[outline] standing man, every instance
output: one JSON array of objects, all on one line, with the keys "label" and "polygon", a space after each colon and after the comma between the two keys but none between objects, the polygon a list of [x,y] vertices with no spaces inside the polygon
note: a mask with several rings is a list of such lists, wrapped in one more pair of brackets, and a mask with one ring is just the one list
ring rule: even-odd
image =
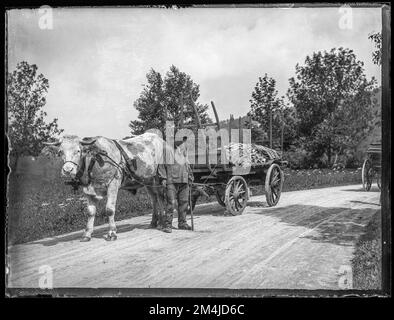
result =
[{"label": "standing man", "polygon": [[176,141],[175,144],[174,163],[164,165],[165,171],[162,166],[158,171],[162,185],[166,187],[167,191],[167,202],[166,219],[165,217],[163,232],[172,233],[172,223],[174,212],[178,209],[178,229],[191,230],[191,227],[187,224],[186,215],[189,204],[189,192],[190,184],[194,179],[190,166],[187,159],[187,150],[186,145],[187,137],[183,137],[183,141]]}]

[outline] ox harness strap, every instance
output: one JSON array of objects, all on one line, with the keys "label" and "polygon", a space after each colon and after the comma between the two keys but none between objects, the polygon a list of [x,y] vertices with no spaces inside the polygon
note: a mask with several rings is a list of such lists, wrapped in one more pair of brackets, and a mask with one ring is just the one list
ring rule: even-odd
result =
[{"label": "ox harness strap", "polygon": [[91,172],[97,160],[93,157],[89,163],[88,167],[87,176],[87,181],[82,181],[83,176],[85,172],[86,164],[86,156],[82,157],[82,162],[81,166],[80,166],[72,161],[68,161],[66,162],[71,162],[75,164],[79,168],[76,174],[75,178],[70,181],[65,182],[65,184],[73,186],[72,187],[74,192],[76,192],[81,185],[85,186],[90,184],[91,178]]},{"label": "ox harness strap", "polygon": [[[116,140],[112,140],[120,152],[122,157],[124,158],[126,166],[126,168],[129,174],[133,176],[134,174],[134,172],[137,168],[136,159],[130,159],[126,152],[124,150]],[[131,168],[132,166],[132,170]]]},{"label": "ox harness strap", "polygon": [[[130,159],[130,158],[119,143],[115,140],[112,140],[120,152],[121,156],[124,160],[125,161],[125,165],[128,176],[132,178],[142,185],[147,186],[147,184],[142,180],[144,179],[139,177],[134,173],[137,169],[137,164],[136,159]],[[124,176],[123,179],[125,178]]]},{"label": "ox harness strap", "polygon": [[[79,166],[78,172],[73,180],[66,182],[66,184],[71,185],[76,193],[80,185],[86,186],[90,184],[91,178],[91,173],[92,169],[97,161],[101,167],[105,164],[101,156],[104,156],[109,159],[112,164],[113,165],[122,172],[125,171],[123,167],[110,157],[106,151],[102,151],[95,154],[90,161],[88,167],[87,177],[87,181],[82,179],[85,172],[86,164],[86,156],[83,157],[81,166]],[[121,155],[121,159],[124,159],[125,165],[125,170],[127,175],[123,174],[122,183],[124,180],[126,175],[128,176],[134,179],[135,181],[144,186],[157,187],[162,187],[160,186],[156,186],[153,184],[146,183],[145,180],[134,173],[137,169],[137,164],[136,159],[130,159],[130,158],[119,143],[115,140],[112,140],[119,151]]]},{"label": "ox harness strap", "polygon": [[[135,180],[135,181],[144,186],[154,188],[162,188],[162,186],[161,185],[157,185],[153,182],[148,182],[143,178],[138,176],[135,172],[137,169],[137,163],[136,159],[130,159],[130,158],[119,143],[115,140],[112,140],[121,153],[121,157],[124,159],[125,163],[126,170],[128,175]],[[107,154],[106,156],[109,158]]]}]

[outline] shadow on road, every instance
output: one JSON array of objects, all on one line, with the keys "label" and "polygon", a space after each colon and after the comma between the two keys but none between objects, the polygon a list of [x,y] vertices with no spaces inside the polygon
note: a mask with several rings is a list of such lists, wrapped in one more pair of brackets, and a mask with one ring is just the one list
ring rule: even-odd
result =
[{"label": "shadow on road", "polygon": [[[209,208],[205,207],[196,207],[192,213],[196,216],[204,215],[221,216],[228,216],[230,217],[234,215],[227,213],[225,208],[217,203],[213,202],[209,204]],[[247,206],[248,207],[265,208],[269,208],[269,207],[266,202],[260,201],[248,201]]]},{"label": "shadow on road", "polygon": [[[69,235],[61,236],[53,239],[41,240],[26,244],[41,244],[45,246],[53,246],[59,243],[73,241],[81,239],[82,235],[82,230],[81,232]],[[125,224],[117,226],[117,232],[118,234],[131,231],[135,229],[149,229],[149,224]],[[91,238],[101,238],[104,242],[103,236],[108,233],[108,228],[101,228],[94,231]]]},{"label": "shadow on road", "polygon": [[[268,216],[276,218],[281,223],[307,228],[305,231],[312,231],[303,237],[313,240],[346,246],[354,245],[358,238],[363,233],[363,229],[367,224],[375,212],[380,209],[378,203],[370,203],[359,201],[352,202],[376,206],[376,208],[365,208],[355,209],[343,207],[334,207],[330,208],[317,206],[305,205],[292,205],[285,207],[269,207],[265,202],[259,201],[250,201],[248,204],[248,213],[242,214],[256,214],[269,217]],[[225,214],[225,209],[217,204],[212,204],[209,210],[197,208],[194,213],[195,216],[205,215],[222,216],[228,216],[229,219],[234,216]]]},{"label": "shadow on road", "polygon": [[378,203],[367,202],[354,200],[352,200],[349,202],[356,203],[369,205],[380,206],[378,207],[382,206]]},{"label": "shadow on road", "polygon": [[254,211],[253,213],[277,218],[280,222],[292,225],[307,228],[312,232],[306,234],[303,238],[345,246],[354,245],[358,238],[363,232],[364,227],[366,226],[373,215],[380,208],[368,208],[354,209],[343,207],[336,207],[330,208],[317,206],[303,205],[293,205],[286,207],[276,208]]},{"label": "shadow on road", "polygon": [[376,186],[372,186],[370,190],[369,191],[365,191],[363,187],[361,185],[360,188],[354,189],[344,189],[340,190],[343,191],[360,192],[380,192],[380,189]]}]

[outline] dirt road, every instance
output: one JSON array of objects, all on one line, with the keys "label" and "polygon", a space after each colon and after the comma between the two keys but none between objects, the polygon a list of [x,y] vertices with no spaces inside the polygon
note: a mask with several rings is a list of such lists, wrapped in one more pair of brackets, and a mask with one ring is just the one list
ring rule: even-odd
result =
[{"label": "dirt road", "polygon": [[133,218],[118,223],[118,241],[106,242],[102,237],[107,230],[106,226],[97,228],[92,241],[85,243],[79,242],[81,231],[15,246],[9,248],[9,287],[38,287],[40,279],[45,272],[52,269],[53,287],[102,287],[153,288],[157,287],[172,288],[236,288],[339,289],[343,270],[350,266],[355,243],[373,214],[380,209],[377,188],[365,193],[359,185],[327,188],[283,193],[279,204],[272,208],[267,208],[264,196],[252,197],[244,213],[239,216],[224,216],[224,209],[217,204],[205,204],[197,207],[195,213],[195,231],[174,230],[172,234],[167,234],[154,229],[149,229],[150,215]]}]

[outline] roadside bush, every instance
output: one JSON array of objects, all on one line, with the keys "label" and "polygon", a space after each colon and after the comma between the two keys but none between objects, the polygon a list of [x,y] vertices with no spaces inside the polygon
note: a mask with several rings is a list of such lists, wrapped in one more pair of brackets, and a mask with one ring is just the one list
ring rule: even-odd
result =
[{"label": "roadside bush", "polygon": [[284,152],[283,159],[288,161],[290,169],[319,169],[323,168],[344,169],[344,168],[353,169],[360,167],[362,164],[354,152],[348,150],[343,153],[339,155],[337,159],[331,161],[337,161],[333,164],[328,164],[328,158],[326,154],[319,155],[308,152],[305,148],[298,146],[299,147],[292,146],[289,150]]},{"label": "roadside bush", "polygon": [[354,257],[352,261],[353,279],[353,288],[362,290],[381,289],[381,249],[382,251],[381,242],[381,210],[379,210],[372,218],[365,229],[365,233],[360,237],[356,245]]},{"label": "roadside bush", "polygon": [[[11,174],[9,178],[7,197],[8,201],[7,206],[8,241],[12,244],[19,243],[79,230],[85,228],[87,220],[87,212],[85,199],[81,189],[74,193],[71,187],[64,184],[63,180],[59,177],[48,180],[35,175],[21,174]],[[124,190],[119,191],[115,219],[119,220],[143,214],[150,213],[152,208],[150,198],[144,189],[140,189],[135,196]],[[101,201],[98,206],[95,225],[107,223],[107,218],[105,212],[105,202]]]},{"label": "roadside bush", "polygon": [[296,169],[309,168],[311,164],[311,155],[305,150],[299,147],[291,147],[289,150],[284,152],[283,157],[284,160],[288,161],[288,166],[293,169]]}]

